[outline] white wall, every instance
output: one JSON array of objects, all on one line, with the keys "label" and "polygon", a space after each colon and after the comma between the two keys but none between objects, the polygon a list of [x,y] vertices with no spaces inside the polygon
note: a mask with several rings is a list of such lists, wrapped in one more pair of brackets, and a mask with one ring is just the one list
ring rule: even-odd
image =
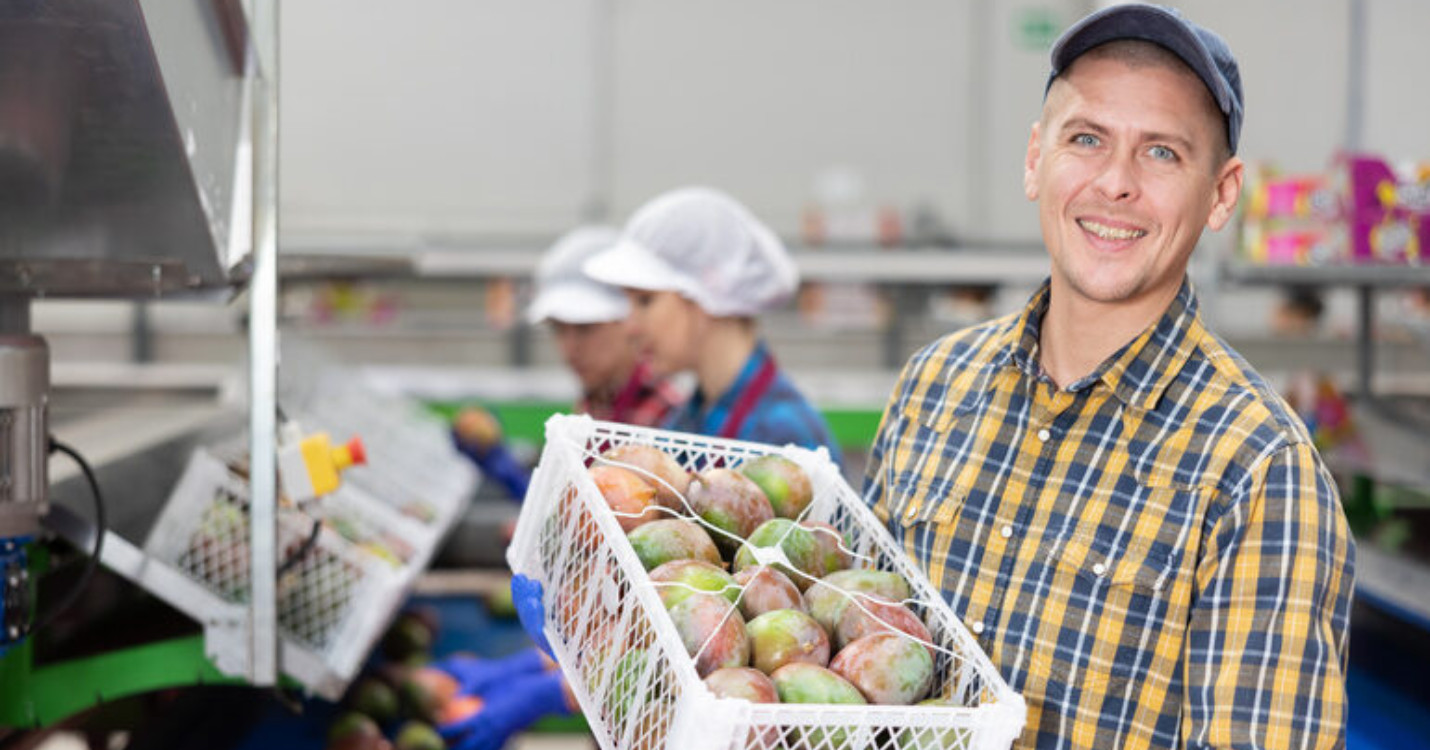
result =
[{"label": "white wall", "polygon": [[[928,205],[962,237],[974,240],[1036,241],[1035,214],[1021,194],[1021,161],[1029,126],[1039,110],[1047,53],[1024,31],[1030,18],[1050,17],[1063,27],[1094,4],[1075,0],[681,0],[572,0],[558,4],[507,0],[303,0],[282,4],[282,227],[286,241],[389,238],[399,246],[421,236],[476,246],[513,238],[544,240],[585,218],[621,219],[648,196],[675,185],[698,181],[728,188],[785,233],[794,235],[817,173],[832,165],[850,165],[862,173],[871,201],[905,209]],[[1320,169],[1346,138],[1350,0],[1183,0],[1183,11],[1224,34],[1241,60],[1248,102],[1241,154],[1295,171]],[[1430,159],[1430,109],[1412,72],[1423,69],[1423,35],[1430,26],[1430,4],[1417,0],[1365,0],[1367,38],[1363,120],[1364,148],[1402,159]]]}]

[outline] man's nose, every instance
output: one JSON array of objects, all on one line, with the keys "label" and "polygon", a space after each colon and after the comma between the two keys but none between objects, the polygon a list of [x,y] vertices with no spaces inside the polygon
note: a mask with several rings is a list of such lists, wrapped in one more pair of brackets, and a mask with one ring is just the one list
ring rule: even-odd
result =
[{"label": "man's nose", "polygon": [[1114,153],[1108,156],[1095,182],[1095,186],[1100,194],[1109,201],[1125,201],[1137,196],[1137,165],[1133,154]]}]

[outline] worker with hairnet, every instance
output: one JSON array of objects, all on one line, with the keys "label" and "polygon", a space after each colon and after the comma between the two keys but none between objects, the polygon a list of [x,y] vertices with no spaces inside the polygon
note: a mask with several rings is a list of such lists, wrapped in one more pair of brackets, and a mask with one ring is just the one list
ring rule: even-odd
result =
[{"label": "worker with hairnet", "polygon": [[824,446],[834,461],[840,462],[840,453],[823,419],[779,367],[758,331],[756,316],[788,300],[798,286],[798,272],[782,241],[747,208],[725,193],[700,186],[666,192],[645,204],[630,218],[617,244],[585,262],[584,270],[594,279],[625,289],[631,304],[629,326],[657,374],[694,373],[697,386],[690,399],[665,427],[679,431],[779,445],[794,444],[813,449]]},{"label": "worker with hairnet", "polygon": [[[658,426],[665,423],[686,395],[668,380],[655,375],[649,365],[640,359],[638,346],[625,327],[629,304],[621,289],[598,282],[583,274],[583,262],[614,245],[620,235],[616,228],[592,225],[576,228],[559,239],[544,255],[534,275],[535,294],[526,316],[531,325],[549,324],[563,361],[578,380],[581,393],[574,410],[600,420],[643,426]],[[486,477],[501,484],[518,501],[525,497],[531,471],[513,457],[502,442],[500,429],[491,413],[479,407],[467,407],[455,417],[453,434],[458,449],[479,465]]]},{"label": "worker with hairnet", "polygon": [[[697,387],[688,401],[665,424],[665,428],[716,437],[827,450],[837,463],[841,455],[822,417],[782,372],[758,332],[756,316],[786,301],[796,289],[799,275],[784,245],[765,224],[729,195],[712,189],[693,186],[659,195],[633,214],[615,245],[587,260],[582,267],[592,279],[624,289],[631,304],[627,325],[655,376],[693,373]],[[497,750],[509,736],[545,715],[572,713],[578,708],[558,670],[522,678],[491,692],[482,713],[438,728],[454,750]],[[542,631],[544,617],[540,584],[518,574],[513,581],[514,601],[523,624],[545,653],[551,653]]]},{"label": "worker with hairnet", "polygon": [[[574,410],[602,420],[652,427],[666,422],[684,399],[683,393],[640,358],[640,350],[625,324],[630,305],[621,289],[589,279],[580,268],[588,259],[614,245],[620,233],[614,228],[588,225],[568,232],[547,251],[534,274],[535,294],[526,316],[531,325],[549,324],[563,361],[579,381],[581,393]],[[454,654],[433,665],[455,677],[462,693],[483,697],[485,709],[450,731],[460,739],[454,746],[471,750],[500,747],[508,736],[548,713],[566,714],[575,709],[575,702],[563,691],[555,663],[534,647],[496,659]],[[503,444],[494,417],[481,407],[468,407],[454,421],[453,433],[457,448],[480,466],[485,476],[501,484],[518,502],[525,497],[532,473]]]}]

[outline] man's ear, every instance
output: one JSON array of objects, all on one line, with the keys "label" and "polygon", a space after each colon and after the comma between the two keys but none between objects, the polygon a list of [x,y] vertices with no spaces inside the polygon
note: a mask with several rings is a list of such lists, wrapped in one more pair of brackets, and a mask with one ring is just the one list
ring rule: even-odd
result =
[{"label": "man's ear", "polygon": [[1031,201],[1038,198],[1037,169],[1041,157],[1040,140],[1040,122],[1034,122],[1031,127],[1030,134],[1025,156],[1025,165],[1024,184],[1025,196]]},{"label": "man's ear", "polygon": [[1219,169],[1214,189],[1215,193],[1214,201],[1206,225],[1213,231],[1218,231],[1225,226],[1232,217],[1243,186],[1244,174],[1244,164],[1239,157],[1232,156]]}]

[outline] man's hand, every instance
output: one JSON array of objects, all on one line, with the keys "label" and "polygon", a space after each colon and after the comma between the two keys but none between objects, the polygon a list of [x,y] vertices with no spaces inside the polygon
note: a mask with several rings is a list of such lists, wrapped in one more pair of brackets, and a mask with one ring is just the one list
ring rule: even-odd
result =
[{"label": "man's hand", "polygon": [[526,728],[545,715],[568,715],[570,711],[560,672],[554,671],[531,676],[525,676],[504,683],[499,690],[494,690],[480,710],[470,717],[438,726],[437,731],[453,750],[500,750],[511,735]]}]

